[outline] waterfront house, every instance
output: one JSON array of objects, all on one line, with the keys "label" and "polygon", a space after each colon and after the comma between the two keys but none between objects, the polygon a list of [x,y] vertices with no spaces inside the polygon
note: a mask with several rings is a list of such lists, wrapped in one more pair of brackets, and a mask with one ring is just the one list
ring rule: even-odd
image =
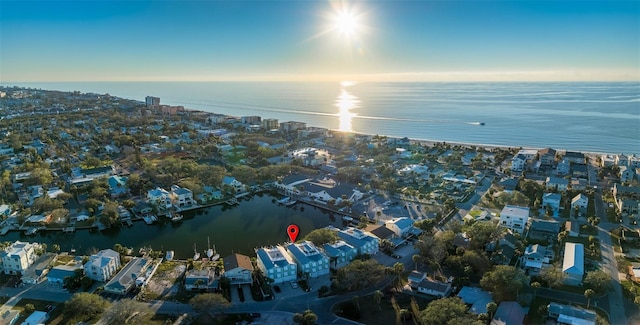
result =
[{"label": "waterfront house", "polygon": [[600,156],[600,167],[610,167],[616,165],[616,157],[612,155],[606,154],[604,154]]},{"label": "waterfront house", "polygon": [[326,255],[328,256],[330,264],[330,268],[335,270],[339,268],[343,267],[350,263],[358,254],[358,250],[353,246],[349,244],[342,240],[332,243],[326,243],[323,245],[323,249]]},{"label": "waterfront house", "polygon": [[401,217],[399,218],[394,218],[385,222],[385,226],[389,229],[394,232],[397,237],[403,238],[409,235],[413,227],[414,222],[412,219],[405,217]]},{"label": "waterfront house", "polygon": [[548,267],[553,260],[553,251],[544,246],[537,244],[529,245],[525,250],[522,257],[520,259],[520,267],[523,268],[528,275],[537,275],[543,267]]},{"label": "waterfront house", "polygon": [[74,265],[59,265],[52,268],[47,274],[47,282],[52,283],[63,284],[66,277],[71,277],[75,276],[75,272],[82,269],[82,264],[76,264]]},{"label": "waterfront house", "polygon": [[334,227],[329,226],[328,228],[337,231],[338,236],[347,243],[353,246],[358,250],[358,254],[367,254],[372,255],[377,253],[379,249],[379,244],[380,240],[372,234],[368,232],[358,229],[351,227],[341,230]]},{"label": "waterfront house", "polygon": [[225,176],[222,180],[222,185],[223,189],[227,188],[231,190],[236,193],[242,192],[244,188],[244,185],[233,177],[229,176]]},{"label": "waterfront house", "polygon": [[123,267],[121,271],[116,274],[104,287],[104,291],[108,293],[113,293],[123,295],[127,294],[135,285],[139,286],[143,285],[150,275],[149,273],[153,265],[152,259],[138,257],[134,257]]},{"label": "waterfront house", "polygon": [[546,209],[551,209],[553,215],[557,215],[560,207],[561,197],[561,195],[556,193],[544,193],[542,199],[542,207]]},{"label": "waterfront house", "polygon": [[[218,280],[215,275],[215,271],[211,268],[205,268],[203,269],[191,269],[186,272],[185,277],[184,283],[185,289],[191,291],[195,290],[200,291],[207,291],[218,287]],[[248,281],[251,283],[251,280]]]},{"label": "waterfront house", "polygon": [[570,168],[572,177],[575,178],[585,178],[585,180],[588,176],[588,169],[586,164],[571,164]]},{"label": "waterfront house", "polygon": [[564,276],[564,283],[570,285],[576,286],[581,285],[584,274],[584,249],[583,245],[579,243],[574,243],[569,242],[565,243],[563,263],[562,267],[562,271]]},{"label": "waterfront house", "polygon": [[524,207],[507,205],[501,210],[500,217],[499,226],[511,229],[512,230],[521,234],[523,234],[527,224],[529,217],[529,207]]},{"label": "waterfront house", "polygon": [[223,195],[221,191],[214,188],[215,187],[209,186],[203,186],[203,193],[197,195],[197,201],[201,204],[206,204],[213,200],[219,200],[223,198]]},{"label": "waterfront house", "polygon": [[554,177],[547,177],[546,182],[546,187],[549,189],[554,189],[559,191],[563,191],[567,190],[567,189],[569,182],[567,179]]},{"label": "waterfront house", "polygon": [[556,150],[555,150],[551,148],[546,148],[538,151],[539,160],[542,166],[553,166],[555,163],[556,154]]},{"label": "waterfront house", "polygon": [[547,307],[549,317],[554,318],[558,324],[568,324],[591,325],[596,325],[596,312],[582,308],[577,307],[569,305],[559,304],[551,301]]},{"label": "waterfront house", "polygon": [[320,180],[311,180],[301,184],[304,188],[303,194],[311,198],[317,202],[323,203],[327,203],[333,200],[337,206],[343,201],[347,201],[354,202],[361,199],[364,194],[351,186],[339,183],[332,179],[325,178]]},{"label": "waterfront house", "polygon": [[195,203],[193,199],[193,195],[192,191],[186,188],[181,187],[177,185],[172,185],[170,195],[174,205],[178,207],[190,206]]},{"label": "waterfront house", "polygon": [[426,277],[417,284],[417,288],[418,292],[436,297],[441,298],[448,296],[451,292],[452,286],[451,288],[451,283],[438,281]]},{"label": "waterfront house", "polygon": [[97,253],[90,256],[89,261],[84,264],[85,274],[88,277],[96,281],[105,282],[112,277],[120,266],[120,254],[110,249],[105,250],[102,250]]},{"label": "waterfront house", "polygon": [[305,241],[300,243],[293,243],[286,246],[286,248],[298,266],[298,271],[308,274],[309,277],[315,278],[329,273],[329,258],[312,243],[308,241]]},{"label": "waterfront house", "polygon": [[527,316],[528,311],[521,306],[518,302],[512,301],[502,301],[499,305],[489,325],[523,325],[526,314]]},{"label": "waterfront house", "polygon": [[[382,225],[378,224],[367,224],[367,225],[364,229],[364,231],[369,233],[373,235],[382,241],[383,240],[388,240],[392,241],[398,239],[399,239],[394,232],[383,224]],[[402,240],[397,240],[400,241]]]},{"label": "waterfront house", "polygon": [[627,182],[633,180],[633,179],[635,175],[634,168],[629,167],[625,166],[620,166],[619,169],[619,174],[620,182]]},{"label": "waterfront house", "polygon": [[252,278],[253,266],[249,257],[245,255],[235,253],[223,258],[224,264],[224,272],[223,276],[229,280],[232,285],[237,284],[252,284]]},{"label": "waterfront house", "polygon": [[573,198],[571,202],[571,209],[575,211],[578,211],[578,215],[583,216],[584,216],[587,210],[588,202],[588,198],[585,194],[580,193]]},{"label": "waterfront house", "polygon": [[259,269],[263,272],[265,276],[273,280],[275,284],[291,281],[295,281],[297,278],[297,265],[283,247],[279,245],[274,247],[265,247],[257,250],[257,264]]},{"label": "waterfront house", "polygon": [[623,154],[620,154],[615,156],[615,164],[619,166],[628,166],[629,164],[629,158],[628,156]]},{"label": "waterfront house", "polygon": [[57,255],[53,253],[44,253],[35,260],[33,264],[23,271],[21,279],[24,283],[29,284],[35,284],[40,282],[47,273],[49,271],[49,267]]},{"label": "waterfront house", "polygon": [[0,258],[2,262],[2,269],[5,274],[21,274],[37,260],[38,256],[35,251],[39,244],[16,241],[4,249],[4,251],[0,252]]},{"label": "waterfront house", "polygon": [[576,164],[585,164],[585,157],[583,153],[579,152],[577,152],[567,151],[564,156],[563,159]]},{"label": "waterfront house", "polygon": [[171,197],[169,192],[159,187],[155,189],[149,190],[147,194],[147,199],[149,203],[155,206],[159,209],[168,209],[172,207]]}]

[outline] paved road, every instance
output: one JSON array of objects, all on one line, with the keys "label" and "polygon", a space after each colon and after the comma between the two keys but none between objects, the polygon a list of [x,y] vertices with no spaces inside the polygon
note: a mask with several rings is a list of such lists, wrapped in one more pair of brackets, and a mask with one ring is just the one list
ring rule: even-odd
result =
[{"label": "paved road", "polygon": [[612,288],[609,294],[610,323],[613,324],[627,325],[627,316],[626,316],[623,297],[618,270],[613,247],[608,229],[603,228],[604,225],[599,225],[599,238],[600,240],[603,263],[603,271],[609,273],[612,278]]}]

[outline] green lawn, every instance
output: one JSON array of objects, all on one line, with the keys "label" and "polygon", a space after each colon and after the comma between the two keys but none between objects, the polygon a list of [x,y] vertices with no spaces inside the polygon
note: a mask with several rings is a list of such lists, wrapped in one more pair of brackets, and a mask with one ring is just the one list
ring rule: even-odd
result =
[{"label": "green lawn", "polygon": [[21,324],[29,315],[24,314],[24,309],[27,304],[31,304],[35,307],[35,311],[47,311],[46,306],[51,305],[53,309],[51,311],[49,315],[49,320],[51,320],[51,324],[63,324],[61,323],[53,323],[57,319],[62,319],[62,315],[64,304],[45,301],[40,300],[26,299],[20,299],[20,300],[13,309],[15,310],[19,310],[21,315],[16,324]]}]

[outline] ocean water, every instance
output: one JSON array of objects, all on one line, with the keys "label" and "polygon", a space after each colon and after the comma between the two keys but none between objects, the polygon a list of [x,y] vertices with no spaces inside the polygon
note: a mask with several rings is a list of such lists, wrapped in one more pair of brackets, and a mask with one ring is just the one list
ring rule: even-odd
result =
[{"label": "ocean water", "polygon": [[88,82],[84,83],[54,83],[4,84],[65,91],[77,90],[85,92],[106,93],[120,97],[142,100],[148,95],[160,97],[162,104],[182,105],[187,108],[236,116],[255,115],[287,121],[291,120],[305,122],[309,125],[354,132],[441,141],[541,148],[545,147],[593,152],[640,154],[640,82],[610,83],[571,83],[535,82],[519,83],[315,83],[185,82]]}]

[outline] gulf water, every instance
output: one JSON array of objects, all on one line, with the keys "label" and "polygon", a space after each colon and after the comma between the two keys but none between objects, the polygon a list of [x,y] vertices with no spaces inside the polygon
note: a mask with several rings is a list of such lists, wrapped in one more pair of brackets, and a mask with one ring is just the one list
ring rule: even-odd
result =
[{"label": "gulf water", "polygon": [[182,105],[186,108],[236,116],[259,115],[265,118],[276,118],[281,122],[290,120],[305,122],[309,125],[344,131],[428,140],[540,148],[545,147],[592,152],[640,154],[640,82],[598,82],[572,83],[568,82],[486,83],[362,83],[352,82],[330,83],[176,82],[76,82],[72,83],[54,83],[4,84],[55,90],[93,92],[144,101],[145,96],[161,97],[161,104]]}]

